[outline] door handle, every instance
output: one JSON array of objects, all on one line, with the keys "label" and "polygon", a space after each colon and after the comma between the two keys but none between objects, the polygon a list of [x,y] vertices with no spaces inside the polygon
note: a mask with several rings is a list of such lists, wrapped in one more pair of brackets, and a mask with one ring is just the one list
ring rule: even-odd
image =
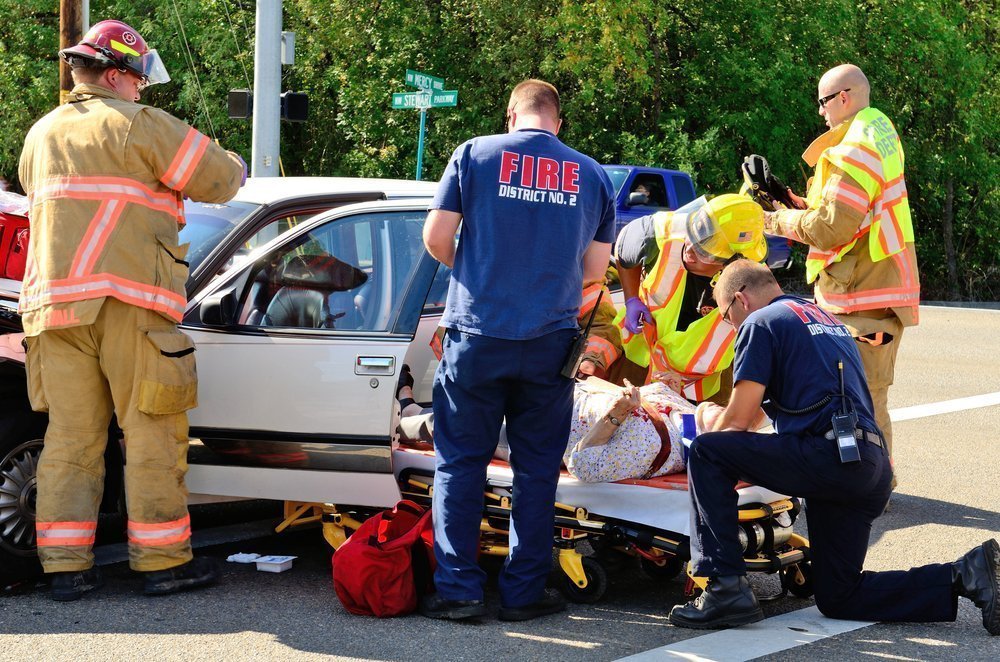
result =
[{"label": "door handle", "polygon": [[391,356],[386,357],[366,356],[358,356],[355,365],[355,374],[360,375],[373,375],[388,376],[394,374],[395,358]]}]

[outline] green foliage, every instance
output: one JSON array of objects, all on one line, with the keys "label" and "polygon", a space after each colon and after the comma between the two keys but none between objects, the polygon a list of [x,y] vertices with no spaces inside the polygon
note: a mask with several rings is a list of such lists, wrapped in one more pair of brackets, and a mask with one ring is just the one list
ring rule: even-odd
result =
[{"label": "green foliage", "polygon": [[[949,288],[943,229],[951,190],[959,295],[968,298],[1000,298],[1000,169],[997,165],[1000,111],[997,0],[777,0],[762,4],[720,0],[567,0],[557,3],[529,0],[284,0],[283,29],[297,32],[297,64],[283,69],[283,88],[309,93],[311,117],[305,125],[282,125],[282,163],[287,174],[414,177],[419,113],[390,109],[391,92],[404,90],[404,70],[410,67],[440,76],[460,92],[459,107],[429,111],[424,178],[437,178],[455,146],[473,135],[504,131],[504,111],[511,86],[526,77],[543,77],[560,87],[564,108],[563,140],[603,162],[637,163],[684,169],[692,173],[700,191],[716,195],[739,187],[738,164],[749,152],[766,155],[777,175],[801,192],[808,174],[799,156],[807,144],[825,129],[815,107],[816,83],[821,72],[842,61],[859,64],[872,81],[872,103],[894,120],[903,141],[925,298],[944,298]],[[249,157],[251,123],[226,118],[226,94],[231,88],[252,87],[255,3],[250,0],[91,0],[91,21],[115,17],[131,22],[158,49],[175,81],[149,90],[143,99],[183,118]],[[25,132],[57,102],[58,2],[37,0],[0,0],[0,175],[12,180]]]}]

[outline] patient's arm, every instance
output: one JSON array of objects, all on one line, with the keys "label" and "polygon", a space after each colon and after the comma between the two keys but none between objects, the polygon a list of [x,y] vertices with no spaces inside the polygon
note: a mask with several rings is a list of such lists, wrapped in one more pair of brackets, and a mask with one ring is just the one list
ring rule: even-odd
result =
[{"label": "patient's arm", "polygon": [[640,406],[640,396],[639,389],[625,380],[625,388],[620,390],[620,395],[610,408],[607,414],[596,421],[585,436],[576,445],[577,450],[606,444],[611,438],[618,427],[608,419],[613,416],[616,420],[621,421],[633,411]]},{"label": "patient's arm", "polygon": [[730,431],[744,431],[758,429],[753,425],[760,421],[762,403],[765,391],[765,385],[749,380],[740,380],[735,383],[729,402],[712,427],[711,431],[725,430]]}]

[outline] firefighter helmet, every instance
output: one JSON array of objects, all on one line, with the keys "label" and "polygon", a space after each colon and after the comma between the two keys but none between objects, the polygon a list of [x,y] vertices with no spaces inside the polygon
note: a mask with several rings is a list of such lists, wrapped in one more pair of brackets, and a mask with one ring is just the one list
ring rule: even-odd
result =
[{"label": "firefighter helmet", "polygon": [[149,49],[145,41],[136,30],[121,21],[113,20],[104,20],[92,26],[77,45],[62,50],[58,53],[67,62],[72,65],[79,59],[129,71],[140,77],[148,85],[167,82],[171,79],[155,49]]},{"label": "firefighter helmet", "polygon": [[738,253],[749,259],[759,262],[765,259],[767,252],[767,242],[764,234],[763,213],[762,207],[747,196],[734,194],[723,194],[714,198],[689,215],[687,221],[687,238],[692,245],[718,260],[727,260]]}]

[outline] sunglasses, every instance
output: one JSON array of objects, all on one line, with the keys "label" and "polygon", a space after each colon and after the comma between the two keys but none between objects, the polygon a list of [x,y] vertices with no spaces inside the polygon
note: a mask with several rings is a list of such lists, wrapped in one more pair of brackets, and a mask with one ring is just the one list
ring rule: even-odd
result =
[{"label": "sunglasses", "polygon": [[851,90],[851,88],[845,88],[845,89],[832,93],[817,100],[820,108],[825,108],[828,102],[838,95],[842,92],[847,92]]},{"label": "sunglasses", "polygon": [[736,294],[743,292],[746,286],[747,285],[743,285],[734,293],[733,298],[723,313],[722,316],[723,321],[731,325],[733,325],[729,318],[729,314],[733,306],[737,300],[736,298]]}]

